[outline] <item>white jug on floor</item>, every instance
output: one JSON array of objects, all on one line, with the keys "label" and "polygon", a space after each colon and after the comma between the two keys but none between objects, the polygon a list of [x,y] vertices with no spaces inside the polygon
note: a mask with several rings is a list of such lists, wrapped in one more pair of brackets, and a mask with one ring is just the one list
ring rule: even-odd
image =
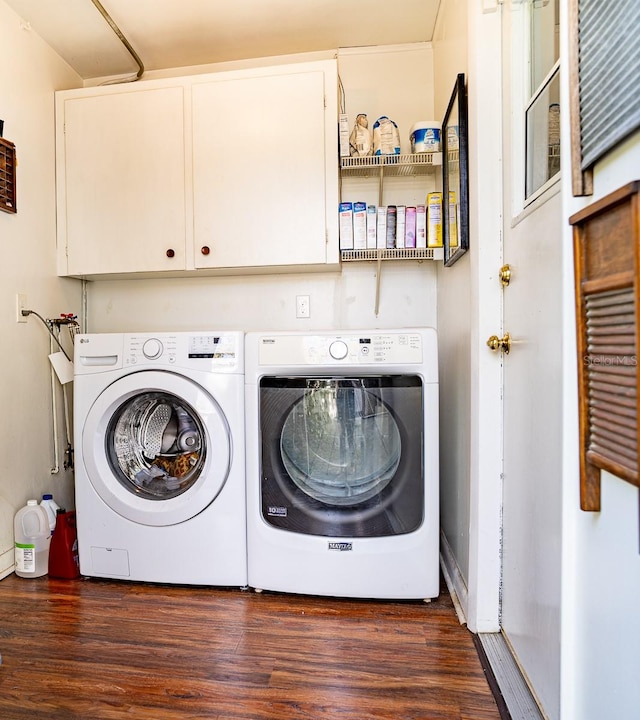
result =
[{"label": "white jug on floor", "polygon": [[46,510],[34,499],[28,501],[27,505],[17,512],[14,519],[16,575],[27,578],[34,578],[47,574],[50,539],[51,535],[49,521]]}]

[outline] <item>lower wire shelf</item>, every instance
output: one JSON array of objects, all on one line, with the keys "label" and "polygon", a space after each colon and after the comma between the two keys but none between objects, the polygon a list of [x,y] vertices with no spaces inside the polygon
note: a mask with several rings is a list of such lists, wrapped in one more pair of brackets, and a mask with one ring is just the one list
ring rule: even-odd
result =
[{"label": "lower wire shelf", "polygon": [[396,248],[382,249],[363,249],[341,250],[341,258],[343,262],[366,261],[391,260],[443,260],[443,248]]}]

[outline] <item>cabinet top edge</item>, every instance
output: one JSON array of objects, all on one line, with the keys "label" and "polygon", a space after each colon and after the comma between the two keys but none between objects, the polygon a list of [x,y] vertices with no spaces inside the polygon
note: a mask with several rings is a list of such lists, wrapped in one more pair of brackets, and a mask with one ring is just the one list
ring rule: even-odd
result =
[{"label": "cabinet top edge", "polygon": [[135,82],[125,82],[113,84],[89,86],[55,91],[55,97],[62,99],[127,92],[134,92],[142,88],[150,89],[155,88],[185,87],[200,83],[246,78],[293,74],[299,72],[322,72],[334,74],[337,78],[337,58],[332,58],[265,65],[236,69],[221,69],[217,71],[210,70],[206,72],[147,79],[142,79]]}]

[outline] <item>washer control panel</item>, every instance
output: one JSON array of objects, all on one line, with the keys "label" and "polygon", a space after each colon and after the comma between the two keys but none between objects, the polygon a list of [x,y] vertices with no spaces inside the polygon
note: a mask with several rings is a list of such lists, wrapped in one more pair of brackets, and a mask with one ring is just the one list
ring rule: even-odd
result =
[{"label": "washer control panel", "polygon": [[370,333],[324,335],[266,335],[260,338],[259,351],[259,365],[299,366],[310,365],[388,365],[422,363],[423,357],[422,336],[410,331],[382,333],[374,331]]},{"label": "washer control panel", "polygon": [[237,333],[184,333],[168,334],[160,333],[158,334],[133,334],[124,336],[123,358],[125,366],[131,366],[156,362],[166,364],[183,366],[192,365],[213,368],[234,366],[243,360],[240,346],[241,338]]}]

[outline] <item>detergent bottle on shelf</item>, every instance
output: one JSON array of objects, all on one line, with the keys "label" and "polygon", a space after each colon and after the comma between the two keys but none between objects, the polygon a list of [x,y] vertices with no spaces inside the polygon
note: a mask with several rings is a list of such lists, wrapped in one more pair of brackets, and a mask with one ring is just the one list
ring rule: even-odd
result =
[{"label": "detergent bottle on shelf", "polygon": [[51,533],[48,516],[45,508],[39,505],[37,499],[30,499],[27,504],[16,513],[14,521],[16,575],[27,578],[39,577],[47,574]]},{"label": "detergent bottle on shelf", "polygon": [[52,536],[48,562],[48,573],[50,577],[71,579],[80,577],[76,521],[75,511],[67,511],[58,508],[56,519],[56,527]]}]

